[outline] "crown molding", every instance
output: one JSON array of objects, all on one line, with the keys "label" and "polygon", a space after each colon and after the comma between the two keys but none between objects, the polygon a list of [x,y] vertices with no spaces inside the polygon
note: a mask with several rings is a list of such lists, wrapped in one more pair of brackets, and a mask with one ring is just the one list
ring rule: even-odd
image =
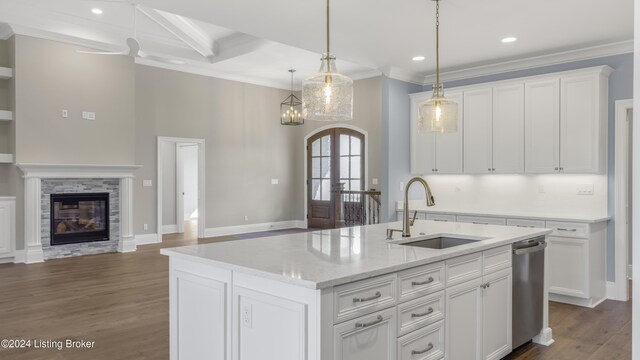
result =
[{"label": "crown molding", "polygon": [[373,70],[369,70],[352,74],[348,75],[354,81],[367,79],[381,76],[382,72],[381,71],[376,69],[371,69]]},{"label": "crown molding", "polygon": [[384,69],[382,73],[386,76],[393,79],[411,83],[419,85],[424,85],[424,76],[418,73],[390,66]]},{"label": "crown molding", "polygon": [[[446,82],[472,78],[508,72],[525,70],[535,68],[603,57],[629,53],[633,53],[634,49],[633,40],[624,41],[601,45],[543,55],[479,66],[458,70],[441,73],[441,81]],[[431,74],[423,78],[422,85],[429,85],[435,83],[435,74]]]}]

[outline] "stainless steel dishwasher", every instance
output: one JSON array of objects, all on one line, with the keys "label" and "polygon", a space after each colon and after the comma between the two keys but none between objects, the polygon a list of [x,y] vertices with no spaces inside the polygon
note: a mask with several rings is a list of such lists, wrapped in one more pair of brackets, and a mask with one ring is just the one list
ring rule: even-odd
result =
[{"label": "stainless steel dishwasher", "polygon": [[543,323],[544,277],[544,255],[547,244],[544,236],[518,242],[513,244],[512,262],[513,266],[512,315],[512,345],[514,349],[526,343],[539,334],[542,329]]}]

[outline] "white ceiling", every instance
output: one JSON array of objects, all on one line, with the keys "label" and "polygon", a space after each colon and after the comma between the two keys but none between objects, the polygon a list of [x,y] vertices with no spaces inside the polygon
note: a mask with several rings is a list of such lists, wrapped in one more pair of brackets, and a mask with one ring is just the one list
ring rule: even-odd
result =
[{"label": "white ceiling", "polygon": [[[229,51],[220,46],[212,64],[144,15],[138,15],[138,35],[145,51],[184,59],[197,72],[286,88],[288,83],[287,69],[297,67],[299,79],[314,72],[319,64],[319,54],[325,51],[325,1],[316,0],[137,0],[140,5],[184,16],[212,40],[226,45],[225,39],[241,36],[249,43]],[[633,36],[633,0],[441,0],[441,65],[444,71],[452,71],[631,40]],[[416,79],[434,72],[435,32],[435,2],[428,0],[332,0],[332,52],[338,56],[340,71],[357,78],[372,74],[374,69],[390,74],[397,72]],[[0,22],[10,23],[15,29],[20,26],[93,41],[95,47],[120,46],[133,31],[132,5],[120,2],[81,0],[0,0]],[[519,40],[511,44],[502,44],[499,39],[513,35]],[[101,16],[93,15],[89,10],[97,6],[105,11]],[[411,57],[424,54],[426,61],[414,62]]]}]

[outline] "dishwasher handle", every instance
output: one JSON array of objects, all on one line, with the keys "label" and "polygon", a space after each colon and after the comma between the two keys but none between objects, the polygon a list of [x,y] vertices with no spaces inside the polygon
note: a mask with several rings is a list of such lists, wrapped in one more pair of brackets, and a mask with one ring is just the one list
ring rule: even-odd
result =
[{"label": "dishwasher handle", "polygon": [[524,255],[543,250],[547,247],[547,243],[543,241],[534,246],[516,249],[513,250],[513,254],[516,255]]}]

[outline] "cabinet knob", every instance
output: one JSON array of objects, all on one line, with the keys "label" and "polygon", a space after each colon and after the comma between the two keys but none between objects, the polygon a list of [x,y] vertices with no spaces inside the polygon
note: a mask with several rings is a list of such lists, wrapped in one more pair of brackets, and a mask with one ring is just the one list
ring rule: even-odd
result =
[{"label": "cabinet knob", "polygon": [[560,169],[557,167],[555,167],[555,170],[558,171]]},{"label": "cabinet knob", "polygon": [[491,171],[491,168],[488,168],[488,171]]},{"label": "cabinet knob", "polygon": [[492,171],[495,171],[495,168],[492,168]]}]

